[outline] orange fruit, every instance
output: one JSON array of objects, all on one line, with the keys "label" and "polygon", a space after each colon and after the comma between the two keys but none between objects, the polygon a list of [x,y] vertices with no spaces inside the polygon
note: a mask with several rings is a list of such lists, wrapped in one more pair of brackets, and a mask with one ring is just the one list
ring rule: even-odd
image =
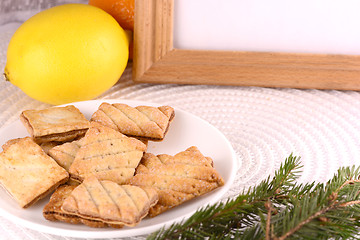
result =
[{"label": "orange fruit", "polygon": [[120,25],[122,28],[133,31],[134,29],[134,10],[135,0],[89,0],[88,4],[95,6],[102,9],[108,13],[113,16]]}]

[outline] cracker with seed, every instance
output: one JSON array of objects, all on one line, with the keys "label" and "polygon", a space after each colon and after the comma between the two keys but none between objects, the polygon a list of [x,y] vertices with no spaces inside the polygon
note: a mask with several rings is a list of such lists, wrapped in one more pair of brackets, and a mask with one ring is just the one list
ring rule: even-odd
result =
[{"label": "cracker with seed", "polygon": [[22,112],[20,116],[21,121],[35,141],[40,144],[46,142],[50,142],[54,141],[59,142],[71,141],[77,138],[84,136],[86,132],[89,127],[89,122],[81,112],[77,108],[72,105],[62,107],[54,107],[41,110],[27,110]]},{"label": "cracker with seed", "polygon": [[158,191],[159,197],[158,203],[150,209],[149,216],[153,217],[161,213],[179,205],[189,200],[207,193],[219,187],[224,185],[224,181],[217,171],[215,169],[211,158],[203,156],[199,150],[193,146],[173,156],[165,154],[156,155],[149,153],[145,153],[137,169],[134,177],[130,179],[127,183],[133,185],[144,187],[153,187]]},{"label": "cracker with seed", "polygon": [[4,151],[0,153],[0,181],[3,186],[18,203],[21,207],[25,208],[30,206],[40,199],[44,197],[58,186],[68,180],[68,174],[66,170],[61,167],[50,157],[45,153],[39,145],[34,142],[32,138],[26,136],[25,138],[13,139],[6,143],[3,147]]},{"label": "cracker with seed", "polygon": [[93,121],[90,128],[84,137],[82,145],[78,151],[72,164],[69,169],[69,171],[71,178],[80,182],[86,178],[91,176],[95,176],[101,180],[110,180],[121,184],[134,175],[135,169],[138,165],[146,149],[146,145],[138,139],[128,137],[113,129],[102,125]]},{"label": "cracker with seed", "polygon": [[[55,159],[57,163],[68,171],[75,158],[75,157],[81,146],[83,141],[83,137],[82,139],[70,142],[68,142],[55,146],[48,150],[48,155],[49,155],[54,159]],[[138,139],[141,141],[147,146],[147,142],[146,140]]]}]

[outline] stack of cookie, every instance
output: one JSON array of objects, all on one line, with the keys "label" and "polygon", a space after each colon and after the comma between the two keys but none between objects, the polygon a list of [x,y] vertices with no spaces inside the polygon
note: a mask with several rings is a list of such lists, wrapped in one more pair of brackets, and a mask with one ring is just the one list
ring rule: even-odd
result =
[{"label": "stack of cookie", "polygon": [[110,227],[135,226],[146,216],[152,217],[223,185],[224,181],[213,166],[211,158],[203,156],[199,150],[193,146],[173,156],[165,154],[155,155],[147,151],[147,142],[163,140],[174,117],[174,108],[167,106],[156,107],[148,106],[131,107],[120,103],[111,104],[103,102],[88,121],[75,106],[57,107],[41,110],[26,110],[19,116],[31,137],[10,140],[3,146],[3,150],[0,154],[0,182],[21,207],[27,208],[40,199],[52,193],[50,200],[43,209],[43,216],[50,221],[62,221],[75,224],[82,223],[92,227]]}]

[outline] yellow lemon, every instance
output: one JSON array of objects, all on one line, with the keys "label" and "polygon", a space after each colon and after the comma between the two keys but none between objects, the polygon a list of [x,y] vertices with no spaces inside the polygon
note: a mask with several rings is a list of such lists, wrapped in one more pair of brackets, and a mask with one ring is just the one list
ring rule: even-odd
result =
[{"label": "yellow lemon", "polygon": [[11,38],[7,51],[7,59],[4,74],[7,80],[17,86],[29,96],[40,101],[56,105],[77,101],[93,99],[112,87],[120,78],[128,62],[129,37],[113,17],[101,9],[85,4],[65,4],[42,11],[30,18],[20,26]]}]

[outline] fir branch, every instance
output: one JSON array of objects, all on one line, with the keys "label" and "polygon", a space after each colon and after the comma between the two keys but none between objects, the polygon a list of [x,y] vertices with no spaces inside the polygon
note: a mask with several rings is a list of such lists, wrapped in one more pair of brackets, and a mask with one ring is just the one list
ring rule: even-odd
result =
[{"label": "fir branch", "polygon": [[[290,190],[285,201],[288,201],[278,205],[279,214],[271,218],[270,223],[266,222],[267,225],[271,224],[272,234],[272,239],[303,239],[354,238],[359,230],[359,222],[360,210],[359,203],[360,184],[357,178],[359,175],[359,168],[351,167],[353,168],[341,168],[338,172],[326,185],[322,184],[316,184],[299,185]],[[251,236],[246,232],[258,232],[264,228],[257,224],[247,229],[243,234],[246,236]],[[250,239],[263,239],[266,234],[257,238],[247,238]]]},{"label": "fir branch", "polygon": [[[291,237],[294,239],[303,239],[305,235],[307,239],[327,239],[331,237],[336,238],[346,238],[353,237],[353,235],[357,234],[359,224],[357,220],[360,213],[359,210],[353,211],[349,211],[349,207],[359,203],[359,192],[360,186],[358,183],[357,186],[351,186],[351,189],[356,191],[350,191],[350,195],[340,197],[339,195],[329,193],[321,194],[318,192],[313,193],[293,201],[294,207],[289,211],[283,211],[283,215],[278,217],[278,221],[273,221],[274,228],[277,229],[280,236],[273,239],[287,239]],[[330,199],[323,198],[328,195],[332,195]],[[281,227],[283,231],[279,230]],[[346,185],[342,185],[344,188]]]},{"label": "fir branch", "polygon": [[166,229],[162,229],[150,235],[148,239],[250,239],[270,239],[274,240],[297,239],[326,239],[330,238],[339,239],[357,239],[360,226],[360,167],[342,167],[337,172],[327,183],[317,183],[297,184],[296,180],[299,176],[300,163],[298,158],[290,155],[275,173],[273,178],[269,177],[258,185],[243,192],[235,198],[204,207],[188,219],[173,225]]}]

